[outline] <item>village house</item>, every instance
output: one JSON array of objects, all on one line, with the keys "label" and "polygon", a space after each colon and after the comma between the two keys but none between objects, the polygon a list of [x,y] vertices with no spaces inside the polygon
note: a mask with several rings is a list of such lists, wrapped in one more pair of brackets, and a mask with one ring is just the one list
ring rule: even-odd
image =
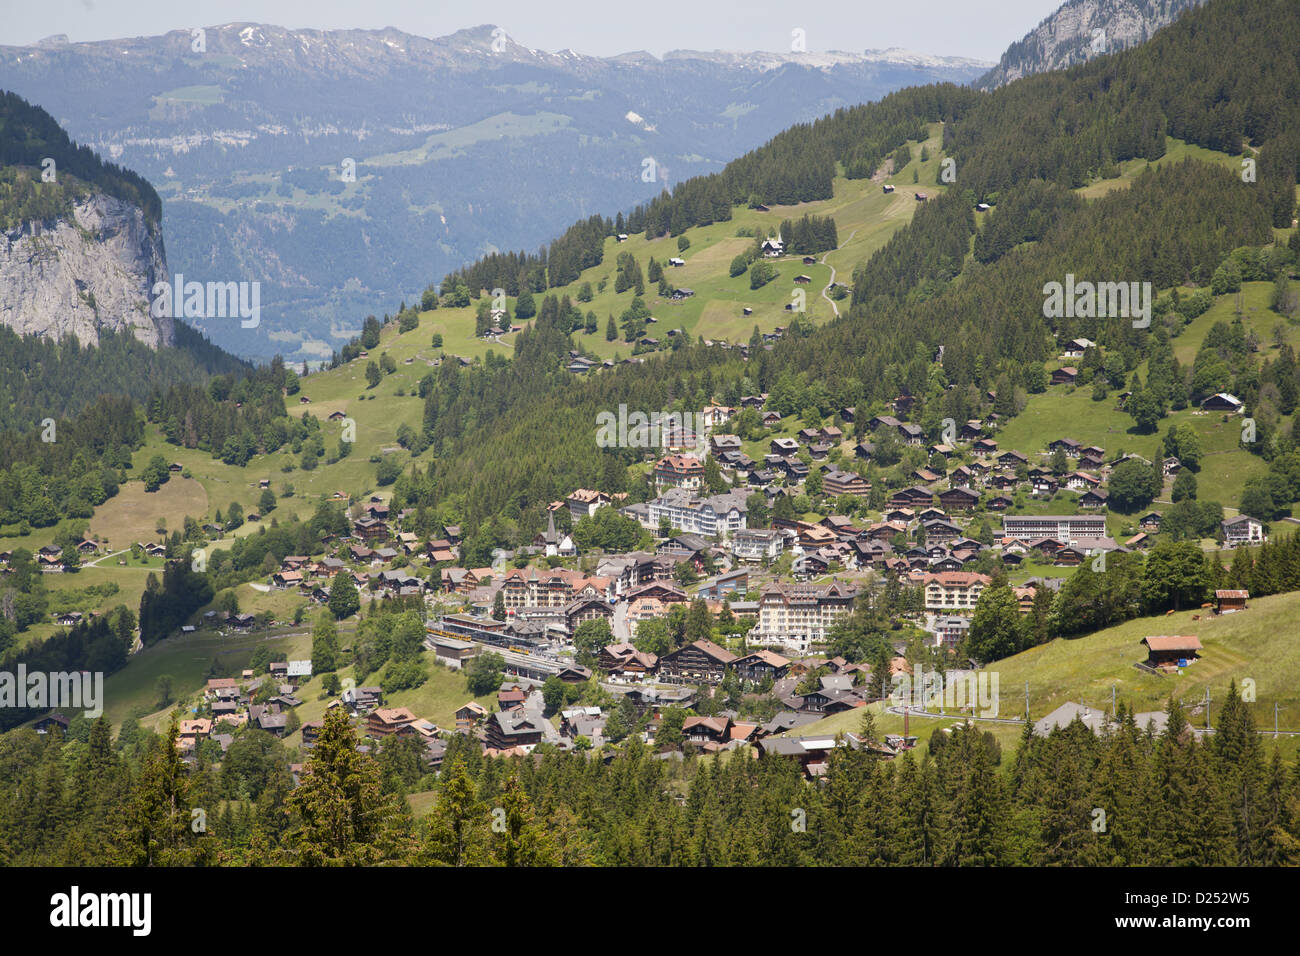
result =
[{"label": "village house", "polygon": [[837,469],[831,469],[824,474],[822,480],[823,493],[832,496],[850,495],[857,497],[865,497],[870,494],[871,486],[865,479],[855,473],[842,471]]},{"label": "village house", "polygon": [[755,684],[761,684],[769,678],[774,682],[785,676],[790,667],[790,661],[773,651],[764,649],[749,654],[734,661],[732,667],[740,679]]},{"label": "village house", "polygon": [[598,668],[612,677],[638,680],[654,673],[658,665],[658,657],[652,653],[639,651],[630,643],[621,642],[608,645],[601,649],[597,661]]},{"label": "village house", "polygon": [[402,728],[415,722],[418,718],[408,708],[377,708],[368,715],[366,725],[366,733],[373,737],[382,737],[397,733]]},{"label": "village house", "polygon": [[455,711],[456,732],[463,734],[467,733],[480,722],[488,716],[488,711],[478,703],[470,701]]},{"label": "village house", "polygon": [[663,682],[697,684],[707,683],[716,685],[721,682],[727,668],[737,660],[735,655],[711,641],[699,640],[659,657],[658,676]]},{"label": "village house", "polygon": [[1267,540],[1262,523],[1258,519],[1245,515],[1239,515],[1222,521],[1222,529],[1225,547],[1234,548],[1239,546],[1261,544]]},{"label": "village house", "polygon": [[501,752],[518,746],[529,752],[542,740],[543,730],[540,718],[520,708],[507,712],[495,712],[488,718],[486,726],[486,743],[489,748]]}]

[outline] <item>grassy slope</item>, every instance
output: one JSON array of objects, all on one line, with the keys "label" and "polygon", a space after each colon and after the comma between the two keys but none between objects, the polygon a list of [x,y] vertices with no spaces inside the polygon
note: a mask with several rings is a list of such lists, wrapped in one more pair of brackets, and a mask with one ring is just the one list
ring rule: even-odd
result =
[{"label": "grassy slope", "polygon": [[[997,674],[1002,705],[998,716],[1016,717],[1024,714],[1024,688],[1028,682],[1030,715],[1037,721],[1068,700],[1109,710],[1113,686],[1117,701],[1139,712],[1162,710],[1172,695],[1191,708],[1200,706],[1208,687],[1211,697],[1211,725],[1231,681],[1254,680],[1257,698],[1250,708],[1258,729],[1272,729],[1275,702],[1280,729],[1300,730],[1300,654],[1296,654],[1294,621],[1300,612],[1300,592],[1252,600],[1246,612],[1218,617],[1197,610],[1135,620],[1075,640],[1059,639],[998,662],[985,670]],[[1146,658],[1143,637],[1161,634],[1197,635],[1205,647],[1200,659],[1177,676],[1156,677],[1135,669],[1134,663]],[[862,711],[852,711],[830,717],[795,731],[794,736],[858,730]],[[910,732],[926,739],[940,727],[952,725],[952,720],[910,718]],[[996,734],[1004,747],[1013,746],[1021,733],[1019,726],[980,724]],[[878,713],[875,722],[880,733],[901,733],[902,717]],[[1282,736],[1277,742],[1286,757],[1293,760],[1300,749],[1300,738]],[[1204,726],[1204,713],[1199,711],[1189,718],[1195,726]]]}]

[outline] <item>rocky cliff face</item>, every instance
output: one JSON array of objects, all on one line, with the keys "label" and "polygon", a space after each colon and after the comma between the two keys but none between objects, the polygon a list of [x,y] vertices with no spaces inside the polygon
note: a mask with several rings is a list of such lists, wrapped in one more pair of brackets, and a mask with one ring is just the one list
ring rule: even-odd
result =
[{"label": "rocky cliff face", "polygon": [[148,224],[142,211],[134,205],[98,193],[76,200],[72,218],[40,223],[26,223],[0,234],[0,322],[21,334],[34,334],[56,338],[75,335],[83,345],[98,344],[100,330],[129,331],[152,348],[173,344],[174,330],[171,318],[153,319],[149,310],[152,285],[169,277],[160,229]]},{"label": "rocky cliff face", "polygon": [[[1024,76],[1070,67],[1102,53],[1113,53],[1145,42],[1158,30],[1172,22],[1188,9],[1199,5],[1206,0],[1070,0],[1021,39],[1009,47],[996,67],[974,82],[978,88],[990,90]],[[1094,31],[1105,31],[1101,37]]]}]

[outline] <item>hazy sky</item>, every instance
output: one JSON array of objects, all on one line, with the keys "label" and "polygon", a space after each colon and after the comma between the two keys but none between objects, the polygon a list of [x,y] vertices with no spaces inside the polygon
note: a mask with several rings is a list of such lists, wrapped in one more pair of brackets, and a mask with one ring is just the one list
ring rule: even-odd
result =
[{"label": "hazy sky", "polygon": [[804,29],[808,51],[835,49],[849,51],[903,47],[922,53],[996,60],[1002,51],[1060,5],[1064,0],[888,0],[823,0],[815,4],[773,0],[730,2],[709,0],[425,0],[111,0],[0,0],[0,44],[26,45],[53,34],[66,34],[73,42],[164,33],[168,31],[240,21],[319,29],[394,27],[418,35],[439,36],[488,22],[502,27],[519,43],[547,50],[570,49],[598,56],[645,49],[659,56],[671,49],[789,50],[792,29]]}]

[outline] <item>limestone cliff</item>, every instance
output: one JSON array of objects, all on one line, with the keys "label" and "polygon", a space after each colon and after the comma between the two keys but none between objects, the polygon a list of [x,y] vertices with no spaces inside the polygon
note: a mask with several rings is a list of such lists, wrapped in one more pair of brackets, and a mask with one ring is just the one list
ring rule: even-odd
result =
[{"label": "limestone cliff", "polygon": [[174,330],[171,318],[154,319],[149,312],[150,293],[154,283],[168,279],[167,267],[160,227],[150,224],[139,206],[94,191],[74,199],[72,217],[42,222],[25,222],[0,233],[0,323],[20,333],[59,338],[74,334],[85,345],[98,344],[100,330],[131,331],[139,340],[154,348],[173,344]]}]

